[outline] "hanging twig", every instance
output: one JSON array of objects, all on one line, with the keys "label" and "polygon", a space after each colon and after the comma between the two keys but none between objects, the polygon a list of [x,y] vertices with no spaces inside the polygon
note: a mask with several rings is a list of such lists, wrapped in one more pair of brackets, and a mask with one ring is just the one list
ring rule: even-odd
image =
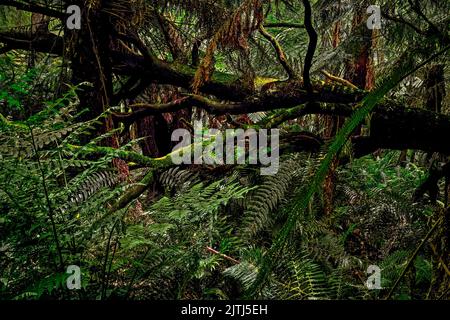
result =
[{"label": "hanging twig", "polygon": [[306,29],[309,37],[309,41],[307,53],[305,59],[303,74],[303,79],[305,87],[309,95],[312,95],[313,90],[310,78],[310,71],[314,55],[317,45],[317,41],[318,37],[316,32],[312,24],[312,12],[310,2],[307,0],[302,0],[305,8],[305,18],[304,20]]},{"label": "hanging twig", "polygon": [[208,246],[206,247],[207,251],[208,251],[214,254],[216,254],[224,258],[225,259],[230,261],[236,264],[237,264],[241,263],[237,260],[216,250]]}]

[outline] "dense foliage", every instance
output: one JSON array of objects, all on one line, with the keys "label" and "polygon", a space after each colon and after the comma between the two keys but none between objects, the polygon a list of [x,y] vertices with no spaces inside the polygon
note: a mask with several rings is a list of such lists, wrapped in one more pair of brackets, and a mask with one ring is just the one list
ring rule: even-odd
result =
[{"label": "dense foliage", "polygon": [[[383,17],[381,29],[367,29],[367,0],[314,1],[202,0],[169,1],[75,0],[82,8],[82,30],[68,30],[64,18],[66,1],[8,1],[0,7],[0,217],[0,299],[434,299],[450,298],[449,203],[450,106],[448,97],[449,1],[377,1]],[[261,175],[259,165],[173,165],[170,154],[175,143],[170,140],[173,130],[183,128],[192,132],[195,120],[210,128],[280,128],[280,164],[276,175]],[[81,290],[67,289],[67,266],[81,267]],[[373,289],[367,283],[369,265],[381,268],[381,288]]]}]

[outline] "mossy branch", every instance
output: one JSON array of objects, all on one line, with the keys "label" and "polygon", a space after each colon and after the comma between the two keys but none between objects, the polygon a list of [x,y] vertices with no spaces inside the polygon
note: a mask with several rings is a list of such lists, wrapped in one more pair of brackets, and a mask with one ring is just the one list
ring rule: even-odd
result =
[{"label": "mossy branch", "polygon": [[264,27],[265,26],[261,25],[260,24],[259,31],[263,36],[266,39],[271,43],[274,48],[276,52],[277,57],[280,63],[288,75],[289,79],[293,79],[297,78],[295,72],[289,64],[285,53],[280,44],[276,39],[276,38],[269,33]]},{"label": "mossy branch", "polygon": [[[75,152],[82,156],[103,156],[110,155],[121,159],[129,162],[133,162],[146,167],[150,167],[154,169],[161,169],[169,167],[173,164],[171,160],[171,153],[165,156],[160,158],[151,158],[132,151],[128,151],[116,149],[110,147],[94,146],[79,146],[67,144],[66,146],[70,151]],[[181,149],[174,152],[180,152]]]},{"label": "mossy branch", "polygon": [[139,197],[154,181],[154,169],[150,169],[145,175],[139,183],[134,185],[128,189],[120,198],[115,201],[108,211],[112,213],[124,208],[131,202]]},{"label": "mossy branch", "polygon": [[353,84],[349,81],[345,79],[341,78],[338,77],[331,74],[325,70],[321,70],[321,73],[326,77],[331,80],[342,84],[352,88],[354,89],[358,89],[358,87]]}]

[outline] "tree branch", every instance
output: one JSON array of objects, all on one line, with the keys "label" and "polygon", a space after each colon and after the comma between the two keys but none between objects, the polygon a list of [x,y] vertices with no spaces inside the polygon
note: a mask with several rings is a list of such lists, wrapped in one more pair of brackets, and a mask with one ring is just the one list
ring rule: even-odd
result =
[{"label": "tree branch", "polygon": [[122,85],[118,92],[114,94],[111,100],[111,105],[118,105],[121,100],[128,99],[132,99],[138,96],[144,90],[149,86],[151,82],[144,79],[137,75],[135,75],[130,77],[126,83]]},{"label": "tree branch", "polygon": [[0,32],[0,42],[5,44],[10,50],[17,49],[30,50],[30,47],[37,51],[47,53],[62,55],[63,51],[63,38],[50,33],[44,35],[40,34],[35,34],[23,32]]},{"label": "tree branch", "polygon": [[321,70],[321,73],[327,78],[331,80],[345,85],[354,89],[358,89],[358,87],[347,80],[342,78],[340,78],[329,73],[325,70]]},{"label": "tree branch", "polygon": [[154,64],[156,61],[156,59],[148,49],[143,42],[136,33],[128,33],[126,34],[118,32],[114,30],[115,35],[120,39],[128,42],[134,45],[139,51],[143,56],[147,62],[147,63]]},{"label": "tree branch", "polygon": [[450,41],[449,37],[438,28],[422,11],[418,0],[414,0],[414,4],[412,0],[408,0],[409,3],[414,12],[420,17],[428,24],[431,31],[438,35],[445,45],[450,43]]},{"label": "tree branch", "polygon": [[187,64],[188,59],[185,48],[183,48],[183,40],[177,29],[174,27],[173,22],[169,20],[154,9],[154,14],[166,41],[166,42],[173,57],[173,60],[182,62]]},{"label": "tree branch", "polygon": [[424,195],[424,194],[428,192],[431,202],[434,203],[436,202],[439,192],[438,181],[445,177],[450,179],[450,162],[439,168],[432,168],[430,171],[428,176],[415,191],[413,198],[415,202],[419,201]]},{"label": "tree branch", "polygon": [[297,23],[285,22],[276,22],[272,23],[265,23],[264,26],[266,28],[299,28],[304,29],[305,27],[305,25]]},{"label": "tree branch", "polygon": [[19,1],[9,0],[0,0],[0,5],[11,6],[16,8],[20,10],[31,12],[38,13],[48,16],[53,17],[60,19],[64,19],[66,15],[66,14],[60,11],[45,7],[34,4],[30,3],[32,2],[24,3]]},{"label": "tree branch", "polygon": [[[147,59],[142,56],[115,51],[112,51],[112,57],[114,64],[114,71],[118,74],[130,76],[138,74],[143,79],[150,81],[157,81],[162,84],[168,84],[189,89],[195,74],[196,69],[185,65],[167,63],[158,59]],[[221,98],[235,101],[243,99],[254,92],[242,88],[237,81],[239,77],[232,75],[218,72],[214,72],[212,79],[202,87],[201,92],[212,94]]]},{"label": "tree branch", "polygon": [[269,33],[267,31],[262,25],[260,25],[259,30],[262,35],[271,43],[275,50],[277,55],[277,57],[280,63],[283,67],[288,75],[289,79],[293,79],[297,77],[294,71],[291,67],[288,62],[285,54],[281,46],[275,37],[274,37]]},{"label": "tree branch", "polygon": [[139,183],[135,184],[126,190],[125,193],[120,196],[111,206],[108,211],[112,213],[124,208],[131,202],[139,197],[150,185],[150,184],[154,182],[154,169],[150,169],[141,180]]},{"label": "tree branch", "polygon": [[399,23],[404,24],[408,26],[414,30],[417,33],[421,35],[426,35],[426,32],[417,27],[413,24],[410,22],[400,18],[389,15],[386,11],[382,11],[382,16],[389,20]]},{"label": "tree branch", "polygon": [[[114,157],[119,158],[126,161],[136,163],[146,167],[150,167],[156,169],[166,168],[172,165],[171,154],[165,156],[161,158],[151,158],[132,151],[126,151],[109,147],[93,146],[88,146],[66,145],[69,150],[76,153],[81,156],[97,156],[99,157],[108,155]],[[181,150],[176,152],[182,152]]]},{"label": "tree branch", "polygon": [[[375,107],[372,113],[370,125],[370,136],[362,136],[352,137],[352,141],[354,149],[354,157],[360,157],[369,154],[379,149],[393,149],[397,150],[412,149],[434,152],[440,152],[444,154],[450,154],[450,142],[442,139],[441,137],[450,136],[450,117],[446,115],[434,113],[427,110],[416,108],[406,108],[400,105],[396,105],[392,102],[385,102]],[[264,127],[275,127],[286,121],[299,118],[308,114],[314,114],[333,115],[349,117],[353,114],[354,110],[352,106],[344,104],[333,105],[329,104],[307,103],[297,107],[284,110],[273,116],[258,124]]]},{"label": "tree branch", "polygon": [[317,44],[318,37],[316,32],[312,24],[312,13],[310,4],[309,0],[302,0],[305,8],[305,27],[307,31],[309,37],[309,41],[307,53],[305,59],[303,77],[305,87],[309,95],[312,95],[313,88],[311,83],[310,76],[310,71],[312,64]]},{"label": "tree branch", "polygon": [[227,260],[228,260],[236,264],[237,264],[241,263],[237,260],[216,250],[208,246],[207,245],[206,250],[212,253],[220,256]]},{"label": "tree branch", "polygon": [[[241,114],[273,110],[280,108],[288,108],[304,104],[311,97],[316,101],[320,101],[332,103],[352,103],[358,101],[361,97],[353,93],[333,93],[332,91],[315,93],[308,97],[307,93],[302,88],[300,82],[280,84],[279,88],[275,89],[269,94],[264,93],[251,96],[243,101],[237,102],[220,102],[200,95],[188,94],[184,97],[165,104],[147,104],[143,103],[130,105],[129,107],[139,109],[131,113],[117,113],[113,114],[113,118],[117,121],[121,121],[127,123],[132,122],[144,116],[153,115],[168,112],[174,112],[186,108],[196,107],[201,108],[214,115],[235,114]],[[315,110],[308,108],[300,112],[320,113],[324,112],[324,108]],[[329,113],[334,113],[337,111],[335,105],[329,105]],[[347,106],[347,110],[352,110],[351,106]]]},{"label": "tree branch", "polygon": [[[367,93],[357,90],[356,91],[348,90],[344,92],[325,87],[321,89],[320,84],[308,97],[303,81],[294,79],[290,81],[278,82],[269,90],[258,93],[248,90],[239,84],[238,78],[233,75],[217,72],[212,75],[212,79],[201,88],[201,93],[211,94],[217,97],[217,98],[240,103],[241,107],[233,106],[235,114],[243,113],[247,110],[260,111],[275,109],[279,107],[287,108],[302,104],[312,97],[320,102],[343,103],[354,103],[360,101]],[[113,57],[115,64],[115,71],[119,74],[130,76],[137,75],[149,82],[152,81],[162,84],[168,84],[188,89],[189,90],[195,73],[195,69],[185,65],[171,64],[158,60],[150,64],[141,56],[114,52]],[[224,106],[217,109],[224,110]],[[269,106],[265,106],[261,104],[269,104]]]},{"label": "tree branch", "polygon": [[128,106],[131,108],[135,108],[139,109],[130,113],[113,113],[112,117],[115,122],[122,122],[129,125],[138,120],[144,117],[163,113],[168,112],[175,112],[192,106],[192,100],[188,97],[184,97],[165,104],[147,104],[143,103],[135,104]]}]

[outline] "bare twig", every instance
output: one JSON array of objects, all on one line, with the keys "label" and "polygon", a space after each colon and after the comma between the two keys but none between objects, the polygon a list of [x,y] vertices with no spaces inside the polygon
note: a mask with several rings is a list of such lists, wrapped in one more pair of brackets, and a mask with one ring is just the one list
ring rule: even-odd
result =
[{"label": "bare twig", "polygon": [[402,18],[389,15],[386,11],[382,11],[381,13],[383,17],[384,17],[389,20],[399,23],[404,24],[408,26],[412,29],[417,33],[421,35],[426,35],[426,32],[417,27],[413,24],[410,22],[403,19]]},{"label": "bare twig", "polygon": [[54,9],[34,4],[30,3],[25,3],[17,1],[9,0],[1,0],[0,3],[2,5],[15,7],[17,9],[30,12],[40,13],[44,15],[57,18],[62,19],[65,17],[65,13],[62,12]]},{"label": "bare twig", "polygon": [[273,36],[261,25],[260,24],[259,30],[260,32],[264,37],[266,39],[271,43],[274,48],[276,52],[277,57],[281,65],[282,65],[289,77],[289,79],[293,79],[297,77],[294,71],[289,64],[287,60],[287,58],[281,46],[274,36]]},{"label": "bare twig", "polygon": [[445,35],[442,34],[441,30],[435,26],[432,22],[422,11],[419,4],[418,0],[414,0],[414,4],[412,0],[408,0],[409,3],[413,11],[427,23],[432,31],[441,36],[443,39],[446,38]]},{"label": "bare twig", "polygon": [[345,85],[354,89],[358,89],[358,87],[350,82],[351,81],[346,80],[342,78],[340,78],[329,73],[325,70],[321,70],[321,73],[325,75],[325,77],[326,77],[331,80],[337,82],[341,83]]},{"label": "bare twig", "polygon": [[228,260],[236,264],[237,264],[241,263],[237,260],[218,251],[208,246],[206,247],[207,251],[208,251],[212,253],[220,256],[227,260]]},{"label": "bare twig", "polygon": [[449,277],[450,275],[450,271],[440,255],[439,254],[436,247],[433,243],[429,243],[430,246],[435,256],[439,260],[439,264],[440,263],[447,274]]}]

